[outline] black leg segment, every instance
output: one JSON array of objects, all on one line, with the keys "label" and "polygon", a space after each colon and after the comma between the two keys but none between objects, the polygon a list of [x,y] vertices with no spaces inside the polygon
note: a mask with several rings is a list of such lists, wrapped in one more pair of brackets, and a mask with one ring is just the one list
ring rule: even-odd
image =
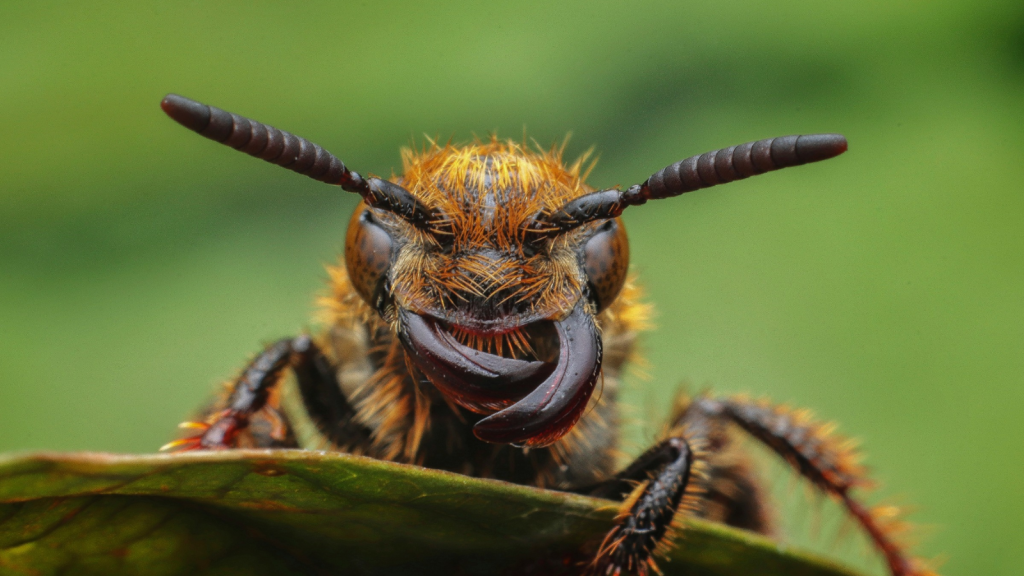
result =
[{"label": "black leg segment", "polygon": [[639,493],[629,500],[630,506],[614,529],[605,538],[595,560],[596,573],[613,576],[632,574],[645,575],[652,564],[652,555],[664,538],[681,503],[693,472],[693,453],[684,438],[669,438],[654,448],[657,454],[651,461],[663,460],[667,461],[653,477],[645,483]]},{"label": "black leg segment", "polygon": [[623,503],[616,525],[605,537],[591,566],[592,573],[609,576],[632,575],[646,576],[650,571],[658,571],[653,556],[659,549],[671,543],[673,521],[678,510],[693,510],[705,488],[705,474],[704,451],[710,436],[714,434],[715,423],[698,415],[682,425],[674,426],[666,438],[644,453],[613,479],[590,492],[595,495],[615,498],[632,490]]},{"label": "black leg segment", "polygon": [[307,336],[300,336],[292,341],[293,359],[292,368],[307,412],[321,433],[336,445],[367,445],[370,440],[370,431],[355,420],[356,410],[342,392],[335,369],[319,347]]},{"label": "black leg segment", "polygon": [[[369,432],[354,420],[355,411],[339,387],[334,368],[318,346],[306,335],[280,340],[270,345],[247,365],[233,385],[228,397],[206,422],[188,422],[183,426],[201,431],[198,435],[181,439],[168,444],[162,449],[226,449],[238,447],[240,437],[247,432],[254,417],[260,412],[270,420],[283,424],[275,406],[268,403],[275,389],[282,380],[285,370],[290,368],[295,375],[298,388],[309,415],[322,433],[332,441],[342,444],[359,444],[369,438]],[[270,440],[258,440],[256,445],[269,447],[274,445]]]}]

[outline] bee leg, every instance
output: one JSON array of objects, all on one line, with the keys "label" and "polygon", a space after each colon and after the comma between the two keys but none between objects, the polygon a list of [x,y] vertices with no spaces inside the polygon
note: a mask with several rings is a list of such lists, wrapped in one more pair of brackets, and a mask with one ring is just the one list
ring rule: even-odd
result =
[{"label": "bee leg", "polygon": [[336,368],[317,345],[307,336],[301,336],[292,340],[293,358],[292,368],[306,412],[323,435],[337,446],[357,447],[370,445],[371,431],[355,420],[356,410],[344,394],[338,381]]},{"label": "bee leg", "polygon": [[671,543],[673,520],[678,510],[694,510],[704,485],[703,456],[708,437],[716,423],[712,420],[697,417],[686,426],[674,428],[666,438],[644,453],[613,479],[591,492],[595,496],[610,496],[632,491],[623,503],[615,527],[606,535],[589,569],[591,573],[610,576],[617,576],[625,574],[645,576],[652,570],[658,572],[653,556],[660,549]]},{"label": "bee leg", "polygon": [[742,396],[724,399],[698,398],[690,409],[701,413],[710,419],[718,419],[734,423],[786,460],[795,470],[813,483],[818,489],[837,498],[856,519],[884,556],[893,576],[922,576],[935,574],[908,555],[903,547],[893,539],[895,533],[906,529],[906,524],[898,519],[896,509],[890,506],[870,509],[852,495],[852,491],[859,487],[870,487],[873,483],[867,478],[865,469],[858,463],[859,455],[851,442],[834,434],[833,426],[812,420],[808,412],[770,404],[765,401],[753,401]]},{"label": "bee leg", "polygon": [[190,426],[203,430],[202,434],[170,443],[161,449],[178,448],[186,450],[195,449],[224,449],[236,447],[239,434],[245,432],[249,426],[251,417],[266,407],[270,393],[280,380],[284,370],[291,364],[293,353],[293,339],[282,339],[270,345],[247,365],[233,385],[225,407],[206,423],[190,423]]},{"label": "bee leg", "polygon": [[[269,395],[281,380],[285,370],[290,367],[295,374],[298,387],[311,417],[320,425],[326,426],[330,436],[341,435],[351,442],[366,434],[351,420],[354,413],[338,386],[334,370],[322,352],[307,335],[294,338],[282,339],[270,345],[246,366],[234,384],[224,409],[215,413],[215,417],[208,423],[188,423],[187,427],[199,429],[201,434],[170,443],[163,449],[224,449],[237,447],[239,435],[247,431],[253,416],[264,409],[272,409],[268,404]],[[257,444],[269,446],[276,445],[270,438]],[[277,414],[272,412],[270,420],[281,420]]]}]

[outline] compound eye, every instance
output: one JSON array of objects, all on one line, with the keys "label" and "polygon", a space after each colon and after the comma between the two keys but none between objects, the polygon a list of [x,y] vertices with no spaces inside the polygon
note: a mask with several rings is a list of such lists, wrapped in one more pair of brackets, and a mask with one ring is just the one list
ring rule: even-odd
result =
[{"label": "compound eye", "polygon": [[585,270],[594,299],[599,311],[606,309],[615,299],[626,281],[629,259],[629,248],[625,229],[620,218],[605,221],[585,244],[583,251]]},{"label": "compound eye", "polygon": [[386,230],[375,219],[372,212],[366,205],[361,203],[357,208],[349,224],[346,241],[345,252],[346,267],[353,286],[363,299],[372,306],[376,307],[379,294],[390,265],[393,247],[393,240]]}]

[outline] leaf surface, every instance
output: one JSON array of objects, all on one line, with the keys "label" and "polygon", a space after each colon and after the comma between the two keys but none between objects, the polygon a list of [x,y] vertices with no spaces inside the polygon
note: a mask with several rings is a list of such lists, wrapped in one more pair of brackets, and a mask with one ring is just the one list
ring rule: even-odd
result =
[{"label": "leaf surface", "polygon": [[[614,502],[335,453],[294,450],[237,450],[233,451],[130,456],[93,453],[39,454],[0,458],[0,574],[165,574],[169,575],[230,574],[501,574],[534,571],[559,572],[562,559],[599,541],[611,526],[617,509]],[[853,576],[848,570],[749,533],[706,522],[690,521],[678,545],[660,565],[666,574],[721,575]]]}]

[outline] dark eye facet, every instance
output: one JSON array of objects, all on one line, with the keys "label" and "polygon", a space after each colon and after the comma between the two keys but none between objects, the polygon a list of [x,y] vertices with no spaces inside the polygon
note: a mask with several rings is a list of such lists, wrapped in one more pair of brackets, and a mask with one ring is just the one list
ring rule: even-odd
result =
[{"label": "dark eye facet", "polygon": [[616,298],[626,280],[629,260],[629,245],[624,227],[619,218],[607,221],[599,227],[597,231],[586,243],[583,250],[584,264],[591,292],[599,311],[608,307]]},{"label": "dark eye facet", "polygon": [[376,306],[380,289],[390,266],[394,242],[388,232],[376,221],[371,210],[365,204],[359,204],[348,226],[345,250],[346,267],[353,286],[363,299],[372,306]]}]

